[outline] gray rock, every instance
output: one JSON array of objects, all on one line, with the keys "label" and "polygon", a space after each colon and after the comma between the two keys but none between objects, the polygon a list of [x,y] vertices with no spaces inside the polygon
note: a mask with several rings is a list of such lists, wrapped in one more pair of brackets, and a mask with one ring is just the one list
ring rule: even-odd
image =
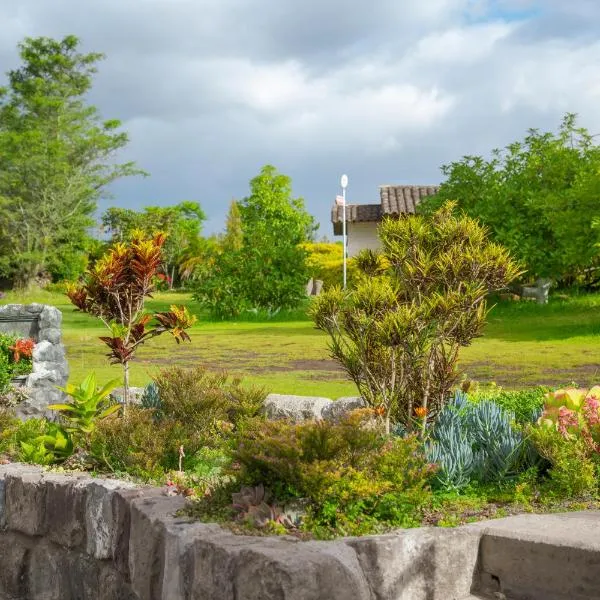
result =
[{"label": "gray rock", "polygon": [[334,422],[338,422],[346,415],[354,410],[367,407],[367,403],[359,396],[352,396],[350,397],[342,397],[338,399],[330,404],[325,406],[322,413],[322,418]]},{"label": "gray rock", "polygon": [[95,558],[101,560],[114,559],[118,553],[118,547],[122,543],[122,535],[129,536],[129,513],[127,505],[117,496],[116,491],[125,489],[136,490],[134,484],[118,480],[96,479],[87,486],[85,514],[86,544],[86,552]]},{"label": "gray rock", "polygon": [[356,551],[361,568],[367,579],[374,598],[401,600],[440,600],[459,599],[469,596],[478,558],[479,538],[472,532],[464,530],[438,529],[399,530],[396,534],[349,539],[345,542]]},{"label": "gray rock", "polygon": [[325,408],[333,402],[330,398],[274,394],[269,394],[264,401],[263,412],[266,418],[274,420],[281,419],[288,419],[294,422],[300,422],[306,420],[321,420]]},{"label": "gray rock", "polygon": [[45,506],[46,488],[42,481],[42,472],[40,468],[38,471],[12,472],[7,473],[5,477],[5,515],[7,527],[14,531],[33,536],[43,535],[45,531]]},{"label": "gray rock", "polygon": [[[141,387],[129,387],[129,399],[130,403],[135,404],[140,404],[143,393],[145,388]],[[124,401],[124,387],[118,387],[113,390],[111,396],[116,402],[123,403]]]}]

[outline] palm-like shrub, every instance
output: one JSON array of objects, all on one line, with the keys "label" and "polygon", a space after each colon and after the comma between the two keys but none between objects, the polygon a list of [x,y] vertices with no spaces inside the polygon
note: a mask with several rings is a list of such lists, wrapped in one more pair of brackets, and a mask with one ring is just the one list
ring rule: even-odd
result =
[{"label": "palm-like shrub", "polygon": [[424,430],[426,421],[440,411],[458,379],[457,363],[459,350],[482,333],[486,315],[486,297],[490,291],[503,288],[520,273],[506,249],[488,240],[486,230],[473,219],[453,214],[454,204],[448,203],[431,217],[418,215],[382,222],[379,232],[382,248],[380,252],[365,251],[357,257],[357,265],[362,274],[356,288],[346,291],[334,288],[318,297],[311,308],[317,327],[329,333],[332,356],[340,362],[365,400],[385,417],[388,427],[391,419],[413,429],[417,422]]}]

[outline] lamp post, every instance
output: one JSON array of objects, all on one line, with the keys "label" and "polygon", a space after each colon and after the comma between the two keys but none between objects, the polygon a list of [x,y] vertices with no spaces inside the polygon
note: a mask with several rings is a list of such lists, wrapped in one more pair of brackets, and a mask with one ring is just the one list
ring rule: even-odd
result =
[{"label": "lamp post", "polygon": [[342,188],[343,208],[343,288],[346,289],[347,277],[347,269],[346,265],[347,259],[347,243],[346,220],[346,190],[348,183],[348,177],[344,173],[341,177],[340,183]]}]

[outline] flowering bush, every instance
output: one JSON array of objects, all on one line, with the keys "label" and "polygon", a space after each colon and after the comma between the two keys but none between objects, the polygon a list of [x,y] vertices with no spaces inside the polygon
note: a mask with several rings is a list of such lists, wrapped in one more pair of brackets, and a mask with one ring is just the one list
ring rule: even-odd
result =
[{"label": "flowering bush", "polygon": [[15,335],[5,334],[0,334],[0,393],[4,393],[8,391],[11,379],[16,376],[29,374],[32,369],[32,354],[35,344],[34,340],[27,338],[21,338]]},{"label": "flowering bush", "polygon": [[547,393],[543,413],[539,421],[540,427],[550,430],[555,430],[565,438],[570,439],[581,438],[589,449],[596,453],[600,453],[600,386],[596,386],[588,390],[572,388],[562,389]]}]

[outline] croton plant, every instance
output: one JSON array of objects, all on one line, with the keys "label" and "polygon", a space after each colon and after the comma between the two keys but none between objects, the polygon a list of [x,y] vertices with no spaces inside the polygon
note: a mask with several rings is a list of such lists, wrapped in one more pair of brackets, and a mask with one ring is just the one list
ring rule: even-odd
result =
[{"label": "croton plant", "polygon": [[589,447],[596,452],[600,452],[600,386],[595,386],[590,389],[578,388],[567,388],[547,393],[544,410],[539,422],[540,427],[551,429],[555,429],[566,438],[581,436]]},{"label": "croton plant", "polygon": [[157,275],[160,271],[165,234],[159,232],[148,238],[141,232],[135,232],[130,242],[116,244],[88,271],[82,284],[70,286],[67,293],[71,301],[79,310],[98,317],[110,331],[110,335],[99,337],[109,348],[108,356],[112,363],[122,365],[124,376],[124,402],[129,402],[129,364],[138,348],[147,341],[168,331],[178,343],[191,340],[186,331],[197,320],[182,306],[171,306],[168,312],[147,312],[144,308],[145,300],[152,296]]}]

